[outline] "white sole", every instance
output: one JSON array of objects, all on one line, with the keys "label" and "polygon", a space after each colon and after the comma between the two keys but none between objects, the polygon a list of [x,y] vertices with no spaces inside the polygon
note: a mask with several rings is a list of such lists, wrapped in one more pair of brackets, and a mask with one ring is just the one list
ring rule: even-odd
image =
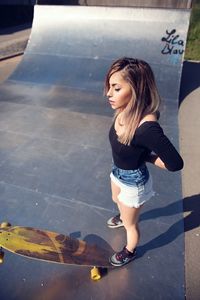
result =
[{"label": "white sole", "polygon": [[107,224],[108,227],[113,229],[123,227],[125,226],[123,224],[114,226],[110,225]]}]

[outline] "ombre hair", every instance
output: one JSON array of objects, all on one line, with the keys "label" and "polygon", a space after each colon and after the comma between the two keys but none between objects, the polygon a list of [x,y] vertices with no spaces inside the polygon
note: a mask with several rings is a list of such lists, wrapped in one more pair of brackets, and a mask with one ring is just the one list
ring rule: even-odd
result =
[{"label": "ombre hair", "polygon": [[156,84],[153,72],[149,64],[142,60],[131,58],[124,57],[115,61],[111,66],[107,74],[105,82],[105,94],[107,94],[110,88],[110,78],[113,74],[117,72],[121,72],[123,79],[129,83],[132,91],[132,94],[129,102],[123,110],[117,108],[115,115],[115,120],[121,112],[121,122],[124,127],[123,133],[117,139],[123,144],[130,145],[136,130],[139,124],[144,117],[149,114],[155,114],[157,118],[159,118],[159,114],[160,98]]}]

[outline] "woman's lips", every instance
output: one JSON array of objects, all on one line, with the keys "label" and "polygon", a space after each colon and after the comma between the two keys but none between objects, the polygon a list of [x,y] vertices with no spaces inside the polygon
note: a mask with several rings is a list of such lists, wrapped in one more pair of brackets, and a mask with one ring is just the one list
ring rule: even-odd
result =
[{"label": "woman's lips", "polygon": [[115,101],[113,101],[109,100],[110,105],[116,104],[115,103]]}]

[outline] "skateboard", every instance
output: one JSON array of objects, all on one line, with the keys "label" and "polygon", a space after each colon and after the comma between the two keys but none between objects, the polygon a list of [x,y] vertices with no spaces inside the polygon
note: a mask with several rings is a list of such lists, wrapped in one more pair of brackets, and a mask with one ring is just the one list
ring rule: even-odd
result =
[{"label": "skateboard", "polygon": [[108,250],[102,248],[96,245],[91,245],[84,241],[54,232],[29,227],[11,226],[9,223],[5,222],[0,224],[0,263],[3,263],[4,255],[3,248],[13,253],[24,256],[26,257],[44,261],[57,263],[71,265],[85,266],[92,267],[90,274],[91,280],[97,280],[101,279],[102,275],[108,268],[113,268],[108,259],[110,254]]}]

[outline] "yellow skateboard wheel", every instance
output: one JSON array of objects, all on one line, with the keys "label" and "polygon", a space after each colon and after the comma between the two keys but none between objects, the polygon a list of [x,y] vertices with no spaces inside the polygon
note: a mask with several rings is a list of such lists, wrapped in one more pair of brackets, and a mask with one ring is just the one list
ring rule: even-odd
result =
[{"label": "yellow skateboard wheel", "polygon": [[101,276],[99,268],[95,267],[94,266],[91,270],[91,279],[95,281],[102,279],[101,278]]},{"label": "yellow skateboard wheel", "polygon": [[3,222],[0,224],[0,228],[6,228],[11,226],[11,224],[7,222]]}]

